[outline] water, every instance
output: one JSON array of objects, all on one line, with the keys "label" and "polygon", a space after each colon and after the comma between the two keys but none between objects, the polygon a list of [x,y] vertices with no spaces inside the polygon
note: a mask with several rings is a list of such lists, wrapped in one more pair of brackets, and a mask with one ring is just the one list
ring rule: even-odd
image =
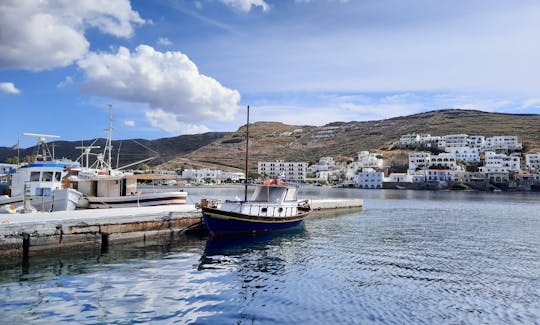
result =
[{"label": "water", "polygon": [[[365,199],[365,210],[312,216],[306,222],[305,229],[264,236],[229,239],[210,239],[202,235],[113,247],[104,255],[91,251],[53,257],[32,258],[23,265],[5,265],[0,271],[0,313],[3,323],[107,323],[124,324],[139,323],[166,324],[174,323],[219,324],[366,324],[373,323],[396,324],[538,324],[540,320],[540,194],[494,193],[316,189],[302,189],[301,196],[305,198],[328,197],[361,197]],[[209,189],[193,188],[188,191],[195,201],[206,195],[231,198],[241,195],[241,189]]]}]

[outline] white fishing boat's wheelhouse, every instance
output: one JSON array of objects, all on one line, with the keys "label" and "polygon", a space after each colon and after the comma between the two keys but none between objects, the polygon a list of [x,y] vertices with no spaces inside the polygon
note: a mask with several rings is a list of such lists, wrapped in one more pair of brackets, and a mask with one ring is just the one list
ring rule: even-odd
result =
[{"label": "white fishing boat's wheelhouse", "polygon": [[291,187],[267,185],[260,185],[255,188],[250,200],[246,202],[240,201],[227,201],[219,205],[217,209],[254,216],[271,217],[289,217],[298,215],[298,210],[297,189]]},{"label": "white fishing boat's wheelhouse", "polygon": [[67,174],[62,164],[48,163],[31,163],[18,168],[12,179],[11,192],[11,197],[22,197],[24,194],[25,185],[29,190],[28,195],[33,196],[49,196],[54,190],[58,190],[63,188],[62,180]]}]

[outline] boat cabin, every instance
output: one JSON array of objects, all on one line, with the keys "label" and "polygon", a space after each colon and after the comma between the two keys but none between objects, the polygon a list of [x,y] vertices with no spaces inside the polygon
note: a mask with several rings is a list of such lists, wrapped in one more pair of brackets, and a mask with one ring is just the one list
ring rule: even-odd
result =
[{"label": "boat cabin", "polygon": [[29,195],[34,196],[49,196],[53,190],[64,188],[62,180],[67,174],[67,172],[62,164],[48,163],[32,163],[19,167],[12,177],[11,194],[12,197],[16,197],[23,196],[25,187],[25,184],[29,189]]},{"label": "boat cabin", "polygon": [[292,201],[297,202],[297,189],[283,186],[269,185],[263,185],[261,186],[257,186],[252,196],[250,201],[255,202],[264,202],[275,203]]}]

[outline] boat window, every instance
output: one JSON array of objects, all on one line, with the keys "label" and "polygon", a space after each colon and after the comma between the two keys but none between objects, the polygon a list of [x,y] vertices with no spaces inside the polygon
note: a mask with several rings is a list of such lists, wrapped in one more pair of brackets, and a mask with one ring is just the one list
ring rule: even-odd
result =
[{"label": "boat window", "polygon": [[297,193],[296,188],[288,188],[287,193],[285,199],[285,201],[296,201],[297,199]]},{"label": "boat window", "polygon": [[30,179],[30,181],[39,181],[40,179],[40,172],[31,172]]},{"label": "boat window", "polygon": [[43,172],[42,181],[47,182],[48,182],[52,181],[53,177],[53,172]]},{"label": "boat window", "polygon": [[267,211],[267,209],[268,208],[265,207],[261,208],[261,212],[264,213],[268,212]]},{"label": "boat window", "polygon": [[61,181],[61,172],[55,172],[54,177],[55,175],[55,180],[59,182]]}]

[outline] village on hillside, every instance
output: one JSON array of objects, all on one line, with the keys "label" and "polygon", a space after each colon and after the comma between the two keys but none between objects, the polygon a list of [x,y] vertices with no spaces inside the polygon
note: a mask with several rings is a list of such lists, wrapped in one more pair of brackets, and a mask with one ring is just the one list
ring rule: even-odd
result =
[{"label": "village on hillside", "polygon": [[[530,191],[540,190],[540,153],[522,153],[523,146],[516,135],[485,137],[480,135],[454,134],[440,136],[413,133],[402,135],[399,140],[393,142],[390,151],[383,152],[362,151],[353,159],[339,161],[331,156],[320,157],[317,163],[310,164],[304,161],[258,161],[257,173],[250,173],[250,180],[257,182],[270,178],[280,178],[286,181],[319,186],[350,187],[368,189],[447,189],[461,190],[472,189],[487,191]],[[245,180],[245,173],[203,168],[187,168],[174,171],[152,170],[153,173],[177,175],[181,183],[193,185],[239,183]],[[408,156],[408,166],[392,159],[386,159],[385,155],[395,151],[405,152]],[[8,176],[16,166],[3,163],[0,167],[0,175]],[[175,185],[179,182],[169,180],[166,185]]]},{"label": "village on hillside", "polygon": [[[491,191],[507,190],[527,191],[540,189],[540,153],[522,153],[522,145],[516,135],[485,137],[480,135],[454,134],[439,136],[412,133],[403,135],[393,143],[393,150],[406,150],[408,154],[408,165],[405,171],[393,162],[388,163],[383,154],[377,152],[361,151],[354,161],[337,162],[333,157],[321,157],[316,165],[298,161],[283,161],[283,160],[259,162],[257,171],[259,178],[283,178],[289,181],[305,183],[369,189],[391,188],[404,189],[473,189]],[[186,169],[181,172],[182,178],[197,183],[210,183],[237,182],[244,178],[244,174],[202,169]]]}]

